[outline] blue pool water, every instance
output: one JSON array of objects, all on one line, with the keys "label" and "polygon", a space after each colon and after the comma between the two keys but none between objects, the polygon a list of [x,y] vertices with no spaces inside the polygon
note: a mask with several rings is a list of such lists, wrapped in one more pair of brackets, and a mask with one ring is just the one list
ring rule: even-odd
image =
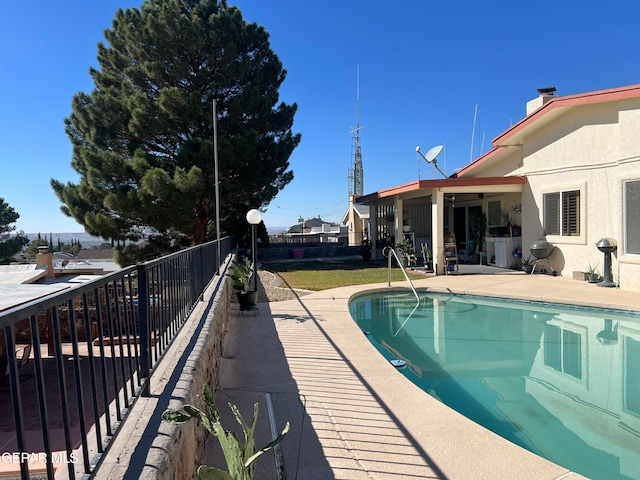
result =
[{"label": "blue pool water", "polygon": [[411,293],[395,291],[360,295],[350,302],[350,314],[385,358],[405,360],[406,366],[398,369],[419,387],[455,410],[509,440],[553,462],[593,479],[640,479],[640,316],[621,312],[448,294],[420,293],[420,306],[416,309],[416,297]]}]

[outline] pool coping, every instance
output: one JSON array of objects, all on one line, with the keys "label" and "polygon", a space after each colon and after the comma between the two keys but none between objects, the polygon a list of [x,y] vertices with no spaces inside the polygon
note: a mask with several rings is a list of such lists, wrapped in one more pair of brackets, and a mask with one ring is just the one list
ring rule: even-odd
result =
[{"label": "pool coping", "polygon": [[[415,386],[380,355],[359,329],[349,314],[349,302],[354,295],[390,289],[388,284],[371,284],[331,289],[300,297],[296,300],[266,304],[287,356],[292,343],[305,343],[305,337],[313,335],[308,341],[316,345],[321,341],[350,367],[351,373],[344,374],[367,394],[369,405],[376,405],[377,413],[385,417],[383,431],[353,433],[335,417],[327,419],[322,411],[310,416],[313,426],[322,425],[342,440],[343,450],[350,450],[347,458],[340,455],[332,442],[320,436],[319,440],[336,478],[340,478],[347,463],[350,472],[367,473],[361,478],[406,478],[409,472],[418,477],[461,479],[525,478],[536,479],[584,478],[507,441],[448,408]],[[604,288],[564,278],[544,275],[450,275],[423,279],[413,282],[417,288],[435,292],[443,292],[601,308],[612,308],[624,311],[640,311],[640,301],[637,294],[617,289]],[[329,396],[336,399],[338,393],[326,385],[326,379],[316,382],[299,373],[291,364],[305,362],[304,351],[295,347],[295,358],[291,358],[290,371],[300,391],[310,399]],[[378,435],[391,435],[405,438],[415,451],[409,456],[397,456],[388,451],[389,446],[376,439]],[[397,474],[387,471],[380,477],[381,462],[394,464]],[[349,447],[354,443],[363,442],[362,437],[367,437],[368,451]],[[393,282],[390,287],[407,289],[407,282]],[[291,336],[292,323],[284,319],[296,319],[295,335]],[[346,438],[345,429],[357,437],[357,441]],[[307,361],[314,361],[311,351]],[[413,412],[422,412],[418,419]]]}]

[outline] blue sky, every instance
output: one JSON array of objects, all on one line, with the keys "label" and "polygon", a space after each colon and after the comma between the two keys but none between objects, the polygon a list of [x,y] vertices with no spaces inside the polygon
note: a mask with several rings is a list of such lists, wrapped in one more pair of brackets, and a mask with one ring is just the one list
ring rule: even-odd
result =
[{"label": "blue sky", "polygon": [[[339,222],[347,208],[352,139],[350,131],[356,120],[356,71],[360,72],[360,117],[365,193],[415,180],[439,176],[414,153],[418,144],[426,151],[434,145],[446,145],[438,164],[450,174],[490,148],[491,140],[525,115],[526,102],[536,97],[538,87],[556,86],[558,96],[640,83],[637,28],[640,3],[631,0],[606,4],[594,1],[538,2],[523,0],[407,0],[400,2],[333,0],[314,2],[295,0],[229,0],[241,10],[246,21],[261,23],[270,34],[271,46],[289,73],[281,89],[281,101],[299,104],[293,130],[302,134],[302,141],[289,160],[295,178],[272,202],[263,217],[268,228],[293,225],[301,215]],[[72,94],[94,88],[87,70],[96,65],[96,47],[118,8],[139,7],[143,2],[118,0],[46,2],[38,0],[30,2],[29,13],[17,4],[4,10],[0,20],[0,194],[21,216],[16,225],[26,232],[81,232],[82,227],[60,212],[60,203],[49,186],[50,179],[77,182],[77,176],[70,166],[71,148],[62,120],[70,114]],[[478,108],[473,147],[471,141],[477,104]]]}]

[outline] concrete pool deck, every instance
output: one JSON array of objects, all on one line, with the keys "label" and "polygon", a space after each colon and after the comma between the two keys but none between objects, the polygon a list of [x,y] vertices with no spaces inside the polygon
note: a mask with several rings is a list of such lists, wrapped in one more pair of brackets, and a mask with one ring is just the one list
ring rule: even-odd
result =
[{"label": "concrete pool deck", "polygon": [[[260,403],[259,435],[268,435],[268,417],[280,431],[285,421],[291,421],[291,432],[282,444],[281,456],[286,479],[322,480],[335,479],[396,479],[421,478],[463,480],[527,478],[544,480],[584,478],[543,459],[501,438],[450,409],[416,387],[377,352],[351,318],[348,308],[349,299],[355,294],[374,289],[388,289],[387,283],[338,288],[309,294],[294,300],[260,304],[257,315],[232,311],[221,366],[221,383],[217,395],[218,403],[230,401],[245,411],[255,402]],[[429,277],[414,282],[415,287],[432,291],[461,293],[557,303],[640,311],[640,294],[612,288],[605,288],[561,277],[538,275],[456,275]],[[270,452],[258,461],[255,480],[278,478],[273,457]],[[391,286],[407,288],[407,282],[394,282]],[[208,464],[215,464],[215,455],[210,453]],[[267,402],[273,406],[269,415]]]}]

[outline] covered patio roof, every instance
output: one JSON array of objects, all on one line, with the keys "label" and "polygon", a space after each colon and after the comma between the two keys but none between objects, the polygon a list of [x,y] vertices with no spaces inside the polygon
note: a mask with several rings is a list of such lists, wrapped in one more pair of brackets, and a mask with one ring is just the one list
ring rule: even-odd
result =
[{"label": "covered patio roof", "polygon": [[361,204],[369,203],[389,197],[400,195],[406,198],[412,198],[425,195],[429,195],[433,189],[438,189],[444,193],[505,192],[522,192],[525,181],[525,177],[521,176],[508,176],[502,177],[447,178],[428,180],[419,180],[401,185],[392,187],[356,198],[356,203]]}]

